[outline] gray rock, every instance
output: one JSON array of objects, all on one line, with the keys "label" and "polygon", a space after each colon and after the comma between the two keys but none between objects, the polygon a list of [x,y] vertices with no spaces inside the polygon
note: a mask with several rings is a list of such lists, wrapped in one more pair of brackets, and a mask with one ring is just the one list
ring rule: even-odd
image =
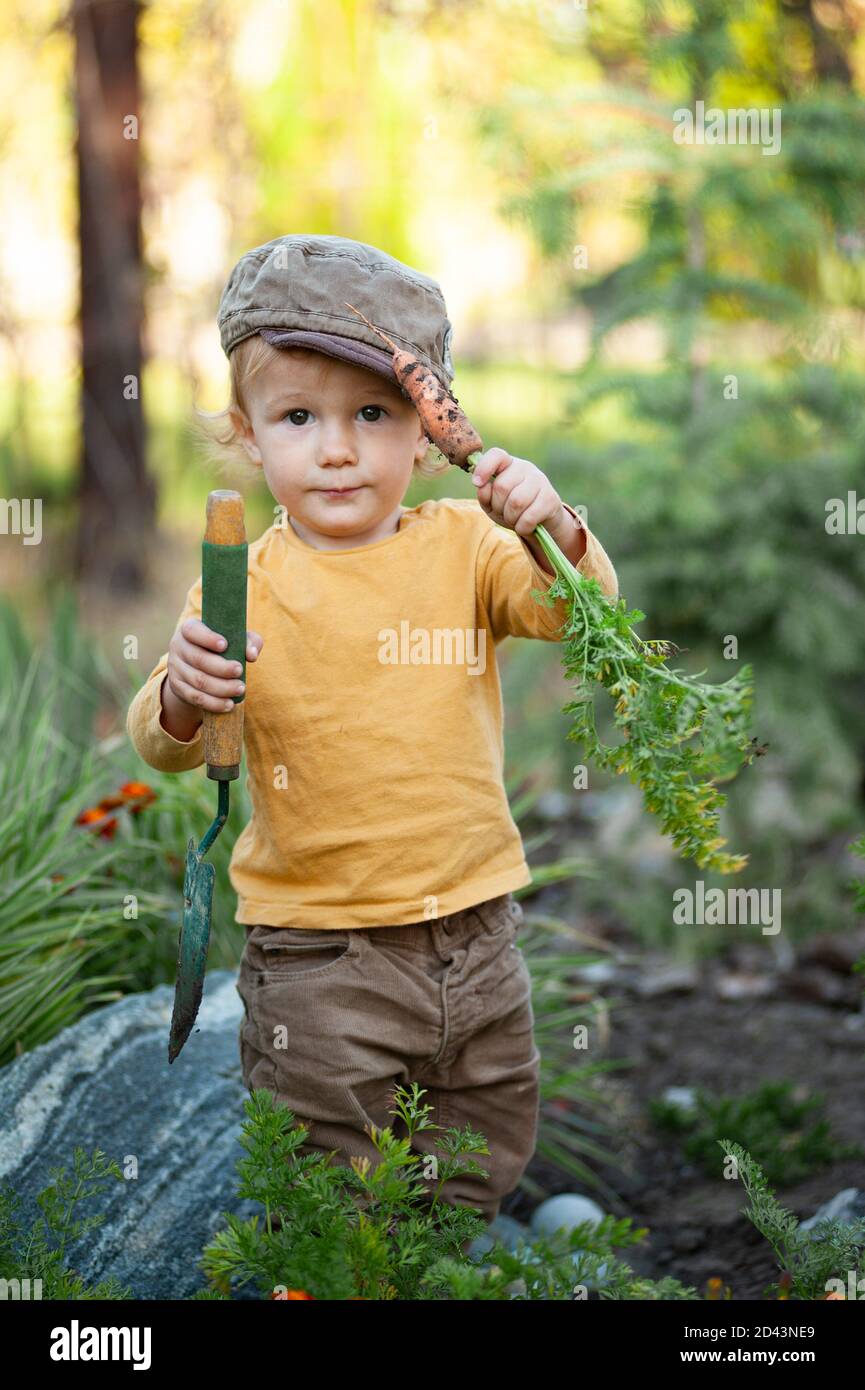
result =
[{"label": "gray rock", "polygon": [[530,1219],[531,1230],[538,1235],[550,1235],[561,1228],[569,1232],[582,1223],[588,1221],[595,1225],[603,1219],[604,1213],[601,1207],[591,1199],[579,1193],[561,1193],[547,1199],[534,1210]]},{"label": "gray rock", "polygon": [[[11,1184],[19,1198],[18,1216],[27,1230],[39,1211],[34,1198],[50,1181],[49,1168],[62,1166],[71,1174],[74,1148],[101,1149],[123,1169],[137,1162],[137,1176],[121,1183],[111,1177],[102,1192],[85,1204],[82,1214],[105,1213],[105,1222],[69,1248],[68,1263],[90,1284],[113,1275],[139,1299],[184,1299],[207,1284],[197,1263],[204,1246],[224,1224],[224,1211],[247,1217],[263,1211],[259,1203],[236,1199],[236,1161],[245,1155],[239,1141],[247,1093],[241,1077],[238,1036],[243,1010],[232,971],[220,970],[207,974],[202,1004],[193,1031],[176,1061],[169,1066],[167,1048],[175,987],[164,985],[94,1011],[46,1043],[0,1069],[0,1112],[5,1117],[0,1143],[0,1180]],[[258,1297],[256,1290],[246,1290],[236,1296]]]},{"label": "gray rock", "polygon": [[842,1190],[831,1199],[819,1207],[813,1216],[799,1223],[799,1231],[812,1231],[819,1221],[836,1221],[849,1225],[865,1219],[865,1192],[856,1188],[848,1188]]},{"label": "gray rock", "polygon": [[486,1230],[470,1244],[469,1253],[473,1257],[485,1254],[492,1249],[495,1244],[501,1244],[510,1252],[516,1252],[520,1239],[527,1244],[531,1242],[531,1235],[527,1227],[513,1218],[500,1213],[488,1226]]},{"label": "gray rock", "polygon": [[649,999],[672,993],[691,993],[698,987],[700,979],[699,969],[696,964],[685,962],[670,961],[666,963],[647,967],[641,976],[636,979],[635,986],[636,992],[639,996]]},{"label": "gray rock", "polygon": [[[580,1193],[561,1193],[547,1199],[534,1210],[530,1219],[531,1230],[537,1234],[550,1236],[561,1228],[569,1233],[581,1224],[588,1221],[596,1225],[603,1219],[604,1213],[601,1207],[591,1199]],[[587,1289],[598,1289],[607,1282],[607,1262],[602,1262],[598,1267],[595,1275],[585,1281]],[[571,1257],[577,1273],[584,1258],[582,1252],[576,1250]]]},{"label": "gray rock", "polygon": [[663,1090],[662,1099],[667,1103],[687,1112],[694,1110],[697,1104],[697,1094],[695,1088],[688,1086],[668,1086]]},{"label": "gray rock", "polygon": [[574,978],[580,982],[597,986],[601,986],[612,983],[616,980],[618,974],[616,964],[608,960],[592,961],[574,969],[572,973]]}]

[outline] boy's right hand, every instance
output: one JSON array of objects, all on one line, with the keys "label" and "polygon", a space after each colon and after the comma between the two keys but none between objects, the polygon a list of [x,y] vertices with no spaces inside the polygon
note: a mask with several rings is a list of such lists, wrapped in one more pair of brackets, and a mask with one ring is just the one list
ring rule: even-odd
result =
[{"label": "boy's right hand", "polygon": [[[244,685],[239,678],[241,670],[240,663],[226,660],[220,653],[226,645],[225,639],[196,618],[188,618],[177,629],[169,643],[166,678],[162,688],[163,704],[167,712],[173,696],[178,713],[200,716],[200,711],[226,712],[234,706],[232,695],[244,693]],[[263,638],[255,632],[247,631],[246,661],[255,661],[263,646]]]}]

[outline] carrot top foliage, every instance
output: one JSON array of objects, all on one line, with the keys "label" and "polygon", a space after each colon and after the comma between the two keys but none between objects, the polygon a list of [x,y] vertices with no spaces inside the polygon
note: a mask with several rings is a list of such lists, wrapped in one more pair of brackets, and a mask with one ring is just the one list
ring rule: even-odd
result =
[{"label": "carrot top foliage", "polygon": [[[647,616],[637,608],[629,611],[623,597],[614,601],[604,594],[597,580],[580,575],[543,526],[534,532],[556,576],[546,595],[535,589],[535,596],[551,605],[558,596],[568,601],[569,613],[562,630],[564,674],[578,682],[576,697],[562,711],[574,715],[567,737],[583,745],[585,756],[604,769],[626,775],[642,789],[645,808],[659,818],[663,830],[685,858],[693,858],[699,867],[724,873],[740,872],[748,857],[722,852],[726,840],[717,834],[719,814],[727,799],[715,783],[729,779],[763,750],[747,734],[746,723],[753,691],[749,664],[718,686],[668,667],[664,659],[676,649],[670,642],[641,639],[631,626]],[[593,684],[598,681],[615,700],[614,721],[624,737],[621,744],[604,744],[595,726]]]}]

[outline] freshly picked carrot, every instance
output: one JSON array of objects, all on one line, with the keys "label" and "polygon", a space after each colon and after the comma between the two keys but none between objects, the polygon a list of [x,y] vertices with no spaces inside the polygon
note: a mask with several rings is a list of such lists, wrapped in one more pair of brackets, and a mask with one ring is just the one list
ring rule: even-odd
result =
[{"label": "freshly picked carrot", "polygon": [[450,462],[470,472],[467,461],[471,454],[483,448],[481,439],[460,407],[456,398],[442,386],[435,374],[409,352],[398,347],[388,335],[370,321],[358,310],[346,302],[346,306],[353,310],[390,348],[393,354],[393,368],[398,380],[416,408],[427,435],[431,441]]},{"label": "freshly picked carrot", "polygon": [[[717,686],[668,667],[665,658],[679,649],[667,641],[641,639],[632,626],[647,615],[605,595],[597,580],[580,574],[542,525],[533,531],[556,576],[546,594],[534,589],[534,596],[552,607],[557,597],[567,599],[568,613],[561,636],[565,674],[577,682],[575,699],[562,709],[574,717],[567,737],[581,744],[585,757],[608,771],[624,774],[641,789],[645,808],[659,819],[663,831],[685,858],[692,858],[700,868],[725,873],[740,872],[748,862],[747,856],[722,852],[726,840],[717,834],[719,814],[727,799],[715,784],[729,780],[766,749],[746,733],[753,692],[750,664]],[[471,456],[483,449],[482,441],[455,398],[428,368],[353,309],[391,347],[395,374],[415,406],[427,437],[450,462],[471,473],[477,460]],[[605,744],[597,734],[592,683],[599,682],[615,700],[614,721],[624,737],[622,744]]]}]

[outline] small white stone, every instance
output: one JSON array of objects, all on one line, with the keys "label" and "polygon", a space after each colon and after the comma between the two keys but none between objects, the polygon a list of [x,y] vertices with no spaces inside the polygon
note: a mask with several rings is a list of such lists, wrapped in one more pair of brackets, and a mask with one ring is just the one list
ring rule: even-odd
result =
[{"label": "small white stone", "polygon": [[530,1221],[531,1230],[538,1235],[550,1235],[562,1227],[569,1232],[588,1220],[595,1226],[605,1217],[602,1208],[590,1198],[578,1193],[564,1193],[553,1196],[541,1203],[532,1214]]}]

